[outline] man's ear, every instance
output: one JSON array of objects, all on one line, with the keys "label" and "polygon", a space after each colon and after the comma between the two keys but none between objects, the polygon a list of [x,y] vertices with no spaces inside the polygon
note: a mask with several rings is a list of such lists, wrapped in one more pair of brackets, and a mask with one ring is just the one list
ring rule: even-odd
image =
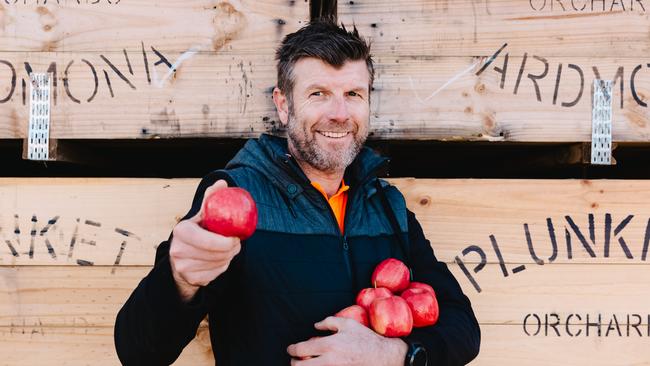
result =
[{"label": "man's ear", "polygon": [[289,105],[288,100],[285,94],[276,86],[273,91],[273,101],[276,107],[277,112],[282,125],[286,125],[288,121]]}]

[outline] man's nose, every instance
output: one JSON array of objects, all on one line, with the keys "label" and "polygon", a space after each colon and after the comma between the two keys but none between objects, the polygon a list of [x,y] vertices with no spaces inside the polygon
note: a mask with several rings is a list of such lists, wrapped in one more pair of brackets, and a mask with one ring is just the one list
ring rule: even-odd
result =
[{"label": "man's nose", "polygon": [[342,96],[339,96],[332,98],[332,104],[330,110],[330,114],[329,116],[331,120],[338,122],[345,122],[350,118],[350,114],[348,108],[345,98]]}]

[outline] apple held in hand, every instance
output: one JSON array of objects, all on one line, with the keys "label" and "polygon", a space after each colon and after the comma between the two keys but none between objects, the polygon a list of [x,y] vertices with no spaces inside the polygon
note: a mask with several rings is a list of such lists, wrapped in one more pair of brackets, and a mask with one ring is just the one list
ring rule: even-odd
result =
[{"label": "apple held in hand", "polygon": [[439,313],[439,309],[437,300],[434,293],[422,288],[409,288],[402,293],[401,296],[407,303],[411,311],[413,319],[413,327],[423,327],[433,325],[438,321]]},{"label": "apple held in hand", "polygon": [[228,237],[238,237],[243,241],[252,235],[256,228],[257,222],[257,210],[256,205],[252,197],[246,190],[236,187],[227,187],[216,190],[207,197],[204,202],[201,226],[210,231]]},{"label": "apple held in hand", "polygon": [[407,303],[403,298],[396,296],[379,299],[375,300],[369,308],[370,323],[375,332],[386,337],[400,337],[409,335],[412,329],[413,323],[412,315],[409,307]]},{"label": "apple held in hand", "polygon": [[362,289],[359,293],[356,298],[356,304],[367,310],[368,310],[373,301],[380,298],[388,298],[394,295],[386,288],[380,287],[378,288],[368,288]]},{"label": "apple held in hand", "polygon": [[402,262],[393,258],[388,258],[378,264],[373,273],[371,279],[373,287],[384,287],[395,293],[399,293],[409,287],[410,279],[410,272],[407,266]]},{"label": "apple held in hand", "polygon": [[353,305],[348,307],[347,307],[335,314],[335,316],[340,317],[352,319],[367,327],[369,326],[368,315],[366,309],[358,305]]}]

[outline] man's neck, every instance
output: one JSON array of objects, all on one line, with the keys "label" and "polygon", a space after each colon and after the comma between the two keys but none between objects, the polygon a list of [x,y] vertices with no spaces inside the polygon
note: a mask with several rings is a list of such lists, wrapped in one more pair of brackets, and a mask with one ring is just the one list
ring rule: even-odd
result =
[{"label": "man's neck", "polygon": [[323,188],[329,198],[337,192],[339,188],[344,175],[344,171],[331,172],[324,172],[317,169],[313,167],[307,163],[296,158],[296,161],[307,177],[311,182],[316,182]]}]

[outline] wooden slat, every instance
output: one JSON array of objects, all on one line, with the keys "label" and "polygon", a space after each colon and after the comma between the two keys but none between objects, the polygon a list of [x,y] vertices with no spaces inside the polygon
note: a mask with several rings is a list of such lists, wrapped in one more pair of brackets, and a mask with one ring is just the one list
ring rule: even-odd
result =
[{"label": "wooden slat", "polygon": [[[647,280],[649,272],[647,265],[599,264],[554,264],[537,267],[526,265],[526,269],[517,273],[511,273],[505,278],[499,265],[489,264],[480,272],[474,276],[481,289],[480,293],[473,287],[458,266],[450,266],[451,270],[470,299],[480,324],[509,324],[524,325],[531,334],[536,330],[535,314],[543,320],[548,313],[549,322],[558,322],[563,328],[559,330],[562,335],[568,337],[565,326],[569,323],[570,332],[577,333],[579,328],[586,334],[585,325],[589,316],[589,323],[594,323],[601,316],[601,332],[605,335],[609,322],[615,316],[623,328],[629,314],[632,323],[642,324],[640,331],[648,336],[650,316],[650,298],[647,294],[650,290],[650,285]],[[590,327],[590,332],[595,332],[598,327]]]},{"label": "wooden slat", "polygon": [[[536,263],[529,249],[525,227],[527,223],[534,254],[546,263],[610,263],[647,264],[650,211],[645,203],[650,201],[650,187],[646,181],[618,180],[476,180],[467,179],[451,180],[397,179],[392,181],[406,196],[407,204],[416,214],[438,256],[446,260],[453,260],[457,255],[468,262],[476,263],[479,257],[475,252],[464,257],[461,252],[472,244],[479,247],[486,253],[488,263],[499,263],[490,235],[494,237],[504,262],[509,263]],[[552,259],[553,251],[551,231],[555,233],[557,248],[556,258]],[[607,232],[610,236],[609,253],[606,254],[605,244]],[[593,217],[594,242],[591,238],[590,213]],[[566,230],[571,238],[571,256],[567,245]],[[626,255],[619,238],[623,239],[631,257]],[[612,222],[606,231],[609,214]],[[579,239],[578,231],[588,246]],[[552,231],[549,227],[548,219],[552,222]],[[593,257],[587,248],[591,248]]]},{"label": "wooden slat", "polygon": [[[592,108],[592,84],[596,77],[595,66],[601,78],[613,79],[621,70],[624,88],[621,94],[619,77],[613,91],[613,116],[612,139],[620,142],[647,141],[650,134],[646,104],[650,90],[650,70],[642,59],[628,59],[606,56],[598,58],[546,58],[544,62],[533,58],[534,54],[529,54],[527,58],[508,56],[506,72],[494,70],[505,68],[507,48],[487,66],[488,58],[456,57],[376,57],[379,65],[372,102],[372,121],[374,137],[384,139],[446,140],[541,142],[562,142],[591,141]],[[633,89],[630,77],[638,65]],[[547,74],[539,80],[534,77],[543,74],[547,66]],[[569,64],[574,64],[575,68],[569,68]],[[561,63],[562,71],[558,72]]]},{"label": "wooden slat", "polygon": [[[650,290],[647,266],[614,264],[556,264],[539,267],[528,266],[524,271],[504,277],[498,265],[490,264],[475,276],[481,287],[481,293],[477,292],[456,265],[450,268],[472,302],[474,309],[481,324],[527,324],[527,328],[534,332],[534,318],[525,319],[528,314],[537,314],[543,319],[545,314],[558,313],[558,322],[563,326],[570,314],[578,314],[568,320],[574,333],[585,322],[588,313],[592,322],[601,313],[603,334],[614,314],[620,323],[625,323],[627,315],[639,314],[639,322],[648,330],[650,299],[647,294]],[[112,327],[117,313],[139,281],[149,272],[150,267],[122,267],[114,271],[109,267],[37,266],[2,267],[0,269],[0,327],[13,327],[19,330],[38,327]]]},{"label": "wooden slat", "polygon": [[[504,263],[536,264],[536,260],[529,249],[525,228],[527,223],[533,254],[546,263],[607,263],[642,264],[648,261],[648,222],[650,211],[644,203],[650,200],[650,187],[646,181],[548,180],[432,180],[403,178],[390,180],[405,194],[408,206],[415,212],[438,257],[443,261],[454,263],[457,256],[471,267],[480,261],[479,251],[483,252],[488,263],[500,263],[491,239],[493,235]],[[113,266],[118,258],[122,243],[126,242],[118,265],[151,265],[156,245],[168,237],[175,223],[189,208],[198,180],[194,179],[20,179],[2,178],[0,182],[0,265],[74,265],[78,263]],[[473,245],[481,249],[463,256],[462,251]],[[553,258],[552,232],[555,236],[557,253]],[[591,239],[590,215],[593,215],[594,240]],[[35,230],[33,255],[29,255],[32,245],[31,230]],[[569,256],[566,235],[568,230],[572,250]],[[605,247],[607,232],[610,238],[608,254]],[[48,221],[55,219],[57,223],[48,227]],[[47,249],[48,241],[56,257]],[[72,254],[69,247],[75,237]],[[553,225],[549,231],[548,219]]]},{"label": "wooden slat", "polygon": [[[0,100],[12,97],[0,110],[0,138],[26,138],[29,116],[29,78],[22,64],[28,61],[34,71],[44,72],[55,62],[58,79],[52,101],[51,138],[68,139],[118,138],[195,137],[250,137],[268,129],[272,130],[275,124],[270,93],[275,83],[275,71],[271,54],[245,55],[224,55],[217,53],[190,53],[159,51],[169,64],[159,63],[162,58],[150,49],[145,49],[146,60],[141,50],[129,51],[129,63],[122,52],[102,53],[10,53],[5,56],[15,70],[15,88],[9,86],[14,75],[9,66],[0,63]],[[23,80],[26,86],[26,99],[23,101]],[[113,67],[119,71],[126,81],[114,71]],[[66,73],[68,68],[67,83],[63,81]],[[130,62],[133,73],[128,72]],[[176,63],[175,72],[170,67]]]},{"label": "wooden slat", "polygon": [[23,179],[1,178],[0,184],[0,265],[31,265],[43,264],[66,265],[91,262],[96,265],[117,265],[152,264],[156,246],[162,241],[167,239],[174,225],[189,209],[198,181],[194,179],[36,179]]},{"label": "wooden slat", "polygon": [[[469,365],[475,366],[512,365],[555,366],[580,366],[584,365],[605,366],[645,365],[649,356],[647,349],[647,337],[606,337],[595,338],[529,337],[524,334],[520,326],[510,325],[483,325],[482,330],[482,347],[478,358]],[[9,365],[40,365],[47,363],[64,365],[114,365],[118,363],[113,344],[112,328],[56,328],[34,329],[34,333],[16,333],[0,327],[0,351],[4,355],[3,362]],[[205,336],[190,343],[174,365],[214,365],[206,332]]]},{"label": "wooden slat", "polygon": [[[529,6],[541,7],[540,3],[505,0],[479,4],[465,0],[452,3],[420,0],[397,4],[388,1],[340,3],[344,21],[357,23],[364,34],[372,38],[377,73],[371,113],[372,138],[541,142],[578,142],[591,141],[591,85],[596,76],[615,80],[613,119],[613,140],[620,142],[647,142],[650,136],[647,107],[650,84],[645,33],[634,31],[647,28],[649,16],[637,4],[634,12],[559,12],[559,2],[546,1],[555,4],[554,12],[534,12]],[[231,138],[254,137],[263,132],[281,133],[270,93],[276,80],[273,51],[284,34],[298,29],[307,19],[307,6],[301,2],[221,3],[213,9],[203,1],[185,2],[164,2],[154,21],[135,26],[152,3],[141,2],[99,6],[69,4],[60,9],[48,10],[17,4],[5,7],[5,13],[11,15],[0,41],[6,44],[0,60],[0,139],[24,138],[27,133],[28,109],[22,95],[29,92],[25,61],[36,71],[45,71],[55,62],[57,79],[56,100],[52,109],[52,139],[216,137]],[[58,21],[51,32],[64,32],[57,43],[43,38],[40,22],[51,22]],[[217,51],[211,48],[215,37],[233,40]],[[87,25],[101,20],[107,27],[91,31]],[[622,43],[618,30],[624,26],[630,30]],[[487,67],[488,58],[507,44]],[[233,13],[225,20],[219,17],[233,7]],[[81,11],[88,23],[75,21]],[[549,67],[543,79],[534,78]],[[178,62],[175,73],[170,73],[170,66]],[[124,82],[112,65],[129,81]]]},{"label": "wooden slat", "polygon": [[183,52],[191,49],[224,53],[272,54],[277,41],[289,30],[299,28],[308,18],[308,6],[302,1],[261,0],[216,1],[200,0],[176,0],[154,1],[141,0],[123,1],[53,1],[27,0],[10,3],[4,2],[0,8],[0,48],[4,51],[37,52],[81,52],[140,51],[141,44],[168,51]]},{"label": "wooden slat", "polygon": [[[499,289],[477,295],[469,293],[481,325],[483,336],[482,351],[475,365],[519,364],[526,355],[536,353],[534,364],[547,365],[628,365],[647,358],[645,343],[648,336],[648,306],[646,272],[641,266],[607,265],[598,266],[578,265],[558,265],[530,277],[533,272],[523,273],[515,279],[496,279],[492,287],[501,285]],[[104,274],[97,268],[55,268],[43,269],[32,268],[16,271],[18,279],[26,285],[19,293],[22,301],[10,301],[14,308],[19,307],[24,315],[12,323],[0,325],[0,351],[7,350],[8,360],[23,359],[22,364],[38,364],[34,355],[24,355],[36,347],[47,355],[49,360],[61,360],[74,365],[93,355],[99,363],[115,359],[112,337],[111,321],[120,304],[103,303],[97,296],[101,291],[106,296],[124,299],[128,294],[127,286],[118,293],[113,285],[107,289],[107,284],[120,281]],[[183,354],[190,364],[210,364],[209,339],[205,328],[200,328],[198,337]],[[97,324],[81,321],[62,323],[52,322],[56,319],[79,319],[79,310],[106,314],[85,314],[85,320],[104,319]],[[499,311],[512,319],[504,322],[495,323],[490,320]],[[588,314],[592,323],[601,315],[600,326],[591,325],[587,337],[587,326],[583,324]],[[521,323],[527,314],[534,314],[541,322],[541,326],[530,316],[525,328]],[[118,277],[130,272],[142,274],[142,269],[120,269]],[[573,313],[581,317],[582,323],[574,314],[568,329],[574,337],[567,333],[566,317]],[[74,282],[78,290],[61,288],[66,282]],[[552,325],[557,322],[554,313],[563,319],[555,326],[545,326],[546,316]],[[629,314],[633,326],[627,326]],[[1,314],[12,313],[5,308]],[[618,324],[611,323],[614,315]],[[541,348],[550,352],[538,353]],[[2,278],[9,278],[4,270]],[[635,352],[622,352],[625,348]]]},{"label": "wooden slat", "polygon": [[[85,365],[120,365],[115,349],[112,327],[95,328],[53,327],[36,327],[21,329],[0,327],[0,351],[3,355],[2,364],[7,365],[31,365],[36,366],[45,364],[78,366]],[[199,331],[198,337],[188,345],[174,365],[181,366],[188,365],[214,365],[214,360],[210,346],[208,330],[202,327]]]},{"label": "wooden slat", "polygon": [[149,271],[151,267],[124,267],[114,271],[109,267],[79,267],[67,266],[45,267],[30,267],[22,266],[12,267],[0,266],[0,292],[2,300],[0,304],[0,327],[17,328],[16,332],[37,327],[71,327],[75,328],[112,327],[118,311],[128,298],[130,294],[140,281]]},{"label": "wooden slat", "polygon": [[[601,57],[607,55],[628,56],[642,59],[650,54],[645,31],[649,24],[650,5],[647,1],[625,0],[586,1],[582,0],[532,0],[528,1],[510,0],[488,0],[484,1],[462,0],[413,0],[396,2],[388,0],[371,1],[339,1],[339,20],[349,25],[355,24],[362,32],[372,39],[375,55],[486,56],[508,41],[513,55],[521,55],[525,52],[537,52],[543,56],[584,57]],[[625,29],[625,37],[621,37],[620,29]]]},{"label": "wooden slat", "polygon": [[531,337],[524,334],[521,326],[503,325],[482,325],[482,339],[481,350],[477,359],[469,365],[474,366],[515,365],[548,366],[615,366],[646,365],[650,356],[647,346],[647,336],[621,337],[616,336],[602,337],[547,337],[543,336]]},{"label": "wooden slat", "polygon": [[[493,70],[504,66],[506,60],[503,52],[478,75],[487,58],[459,57],[377,57],[377,74],[371,108],[371,139],[418,139],[541,142],[564,142],[591,141],[591,92],[596,68],[601,78],[612,79],[621,72],[623,88],[619,77],[613,92],[613,140],[620,142],[644,142],[650,137],[650,122],[645,104],[650,93],[650,72],[644,60],[613,57],[568,59],[548,58],[543,62],[528,55],[521,76],[519,72],[524,61],[522,57],[509,56],[506,74]],[[275,83],[275,65],[268,55],[233,56],[210,53],[197,53],[181,62],[174,74],[166,64],[153,65],[161,58],[148,49],[147,67],[141,50],[128,53],[134,75],[130,75],[124,53],[101,54],[65,53],[6,54],[16,74],[15,88],[9,86],[14,74],[6,64],[0,66],[0,100],[11,97],[0,111],[0,138],[23,138],[27,135],[29,87],[25,88],[27,97],[23,103],[23,81],[30,80],[22,65],[27,60],[34,70],[45,71],[55,61],[58,78],[52,112],[51,137],[62,139],[185,137],[257,137],[261,132],[282,133],[270,93]],[[181,60],[181,53],[161,51],[170,63]],[[133,87],[119,77],[110,65],[118,69]],[[541,75],[548,66],[546,77],[536,80],[528,75]],[[62,82],[69,62],[68,83]]]}]

